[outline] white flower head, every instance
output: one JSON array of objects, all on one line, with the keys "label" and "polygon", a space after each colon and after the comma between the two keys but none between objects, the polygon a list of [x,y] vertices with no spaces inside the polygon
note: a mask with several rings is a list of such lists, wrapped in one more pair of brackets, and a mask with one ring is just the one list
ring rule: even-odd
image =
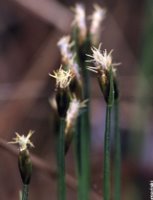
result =
[{"label": "white flower head", "polygon": [[79,114],[80,109],[86,107],[86,104],[88,100],[85,100],[81,102],[76,98],[73,98],[70,103],[69,108],[67,112],[66,119],[66,128],[65,132],[67,135],[68,130],[73,127]]},{"label": "white flower head", "polygon": [[75,61],[76,54],[72,53],[71,48],[74,44],[74,42],[71,42],[70,44],[70,36],[65,36],[61,38],[57,44],[60,49],[62,57],[63,63],[67,65],[67,66],[75,76],[79,79],[80,79],[79,67],[77,63]]},{"label": "white flower head", "polygon": [[102,53],[100,49],[101,49],[101,43],[98,48],[98,49],[94,47],[90,50],[92,50],[92,55],[87,55],[93,59],[89,60],[91,63],[91,61],[95,63],[95,66],[93,67],[88,67],[88,69],[96,73],[100,72],[98,71],[102,71],[106,70],[109,71],[112,66],[113,71],[115,71],[114,66],[116,66],[120,64],[121,63],[112,63],[112,54],[113,50],[111,50],[108,54],[106,48]]},{"label": "white flower head", "polygon": [[58,48],[59,47],[62,57],[63,62],[66,64],[67,64],[72,57],[73,55],[70,49],[74,44],[73,41],[71,44],[70,41],[70,36],[68,35],[69,36],[65,36],[60,39],[57,44]]},{"label": "white flower head", "polygon": [[99,37],[100,33],[100,25],[101,23],[104,19],[106,14],[106,10],[105,9],[100,7],[99,5],[95,4],[94,6],[94,10],[95,9],[93,13],[89,18],[91,19],[90,34],[92,35],[92,39],[95,40],[92,42],[96,43]]},{"label": "white flower head", "polygon": [[73,55],[69,61],[68,66],[70,70],[71,68],[71,70],[73,74],[73,75],[79,79],[81,78],[79,69],[79,65],[78,64],[75,60],[76,54],[73,54]]},{"label": "white flower head", "polygon": [[73,75],[70,69],[66,71],[62,69],[62,64],[59,69],[55,71],[52,72],[55,74],[49,74],[50,76],[56,79],[56,87],[59,88],[63,89],[69,86],[70,83],[73,77]]},{"label": "white flower head", "polygon": [[84,38],[85,40],[87,34],[86,19],[86,15],[84,6],[81,4],[76,4],[75,8],[73,8],[74,14],[75,14],[74,18],[74,22],[73,20],[72,25],[78,27],[80,36],[79,35],[80,42],[84,41]]},{"label": "white flower head", "polygon": [[16,133],[16,137],[12,139],[14,140],[8,143],[16,144],[19,144],[19,150],[22,151],[27,150],[28,146],[33,147],[34,147],[33,143],[30,141],[30,137],[33,135],[34,131],[30,130],[27,136],[21,135],[19,135],[16,131],[15,135]]}]

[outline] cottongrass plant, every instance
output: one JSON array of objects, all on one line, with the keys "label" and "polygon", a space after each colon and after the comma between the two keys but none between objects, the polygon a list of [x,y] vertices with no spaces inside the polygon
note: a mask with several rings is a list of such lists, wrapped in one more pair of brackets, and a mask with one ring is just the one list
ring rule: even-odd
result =
[{"label": "cottongrass plant", "polygon": [[88,69],[93,72],[97,74],[98,81],[106,103],[106,117],[105,126],[104,147],[104,165],[103,170],[104,168],[103,177],[103,192],[104,200],[110,200],[111,194],[110,185],[111,187],[110,177],[111,179],[110,164],[110,136],[112,131],[111,130],[111,123],[112,109],[114,106],[115,130],[115,174],[114,179],[115,187],[114,194],[115,200],[119,200],[120,198],[120,135],[118,127],[118,90],[116,79],[116,71],[115,66],[119,65],[119,63],[113,63],[112,60],[112,52],[111,50],[108,54],[106,49],[102,53],[101,50],[101,43],[98,48],[98,49],[94,47],[90,50],[92,50],[92,55],[88,55],[91,59],[90,58],[89,62],[93,62],[94,66],[89,66]]},{"label": "cottongrass plant", "polygon": [[17,144],[19,145],[19,150],[18,163],[19,169],[23,184],[22,197],[21,199],[24,200],[28,200],[29,186],[31,178],[32,172],[32,163],[31,161],[29,152],[28,147],[34,147],[33,143],[30,140],[30,138],[33,134],[35,132],[30,130],[27,136],[21,135],[20,136],[17,132],[15,138],[12,139],[14,140],[8,143]]}]

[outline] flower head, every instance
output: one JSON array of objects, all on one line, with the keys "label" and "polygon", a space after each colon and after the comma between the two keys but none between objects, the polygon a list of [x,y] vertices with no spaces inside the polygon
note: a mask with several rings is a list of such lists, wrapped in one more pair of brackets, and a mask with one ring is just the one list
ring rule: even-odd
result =
[{"label": "flower head", "polygon": [[60,49],[62,57],[62,59],[63,63],[67,65],[67,67],[71,70],[72,74],[78,78],[79,80],[80,78],[79,67],[77,63],[75,61],[76,54],[72,53],[71,48],[74,44],[74,41],[70,43],[70,36],[65,36],[61,38],[57,44]]},{"label": "flower head", "polygon": [[106,14],[106,10],[102,8],[96,4],[94,5],[94,9],[95,9],[93,13],[90,17],[91,20],[90,33],[92,35],[94,42],[97,42],[97,40],[100,34],[100,25],[101,23],[104,19]]},{"label": "flower head", "polygon": [[66,64],[68,64],[69,60],[73,57],[73,55],[70,49],[73,45],[75,43],[71,42],[73,43],[70,43],[70,36],[68,35],[69,36],[65,36],[60,39],[57,44],[58,48],[59,47],[62,57],[63,62]]},{"label": "flower head", "polygon": [[50,76],[56,79],[56,87],[59,88],[63,89],[69,86],[71,79],[72,81],[73,75],[70,69],[66,71],[62,69],[62,64],[59,69],[53,72],[55,74],[49,74]]},{"label": "flower head", "polygon": [[93,54],[94,55],[87,55],[93,59],[89,60],[90,61],[94,62],[95,66],[93,67],[88,67],[89,70],[94,72],[96,73],[101,72],[107,70],[105,71],[109,71],[112,66],[113,71],[115,72],[115,69],[113,67],[119,65],[119,63],[112,63],[112,55],[111,55],[113,50],[111,50],[108,54],[106,48],[102,53],[100,49],[101,47],[101,43],[98,48],[98,49],[94,47],[91,49]]},{"label": "flower head", "polygon": [[84,38],[85,40],[87,34],[86,19],[85,9],[83,5],[81,4],[76,4],[75,8],[73,8],[74,14],[75,14],[74,18],[74,22],[73,20],[72,25],[77,27],[79,30],[79,36],[80,42],[84,41]]},{"label": "flower head", "polygon": [[66,128],[65,133],[67,134],[69,130],[69,129],[73,128],[74,125],[79,114],[80,109],[86,107],[87,100],[85,100],[81,102],[76,98],[73,98],[70,103],[69,108],[67,111],[66,120]]},{"label": "flower head", "polygon": [[75,59],[76,55],[77,54],[73,54],[73,58],[72,56],[71,59],[70,59],[68,64],[68,68],[71,69],[73,75],[79,79],[81,78],[80,75],[79,67],[78,64]]},{"label": "flower head", "polygon": [[14,140],[8,143],[16,144],[19,144],[19,149],[21,152],[25,150],[27,150],[28,146],[34,147],[33,143],[30,141],[30,137],[33,135],[34,131],[30,130],[27,136],[21,135],[19,135],[16,131],[15,135],[16,133],[16,137],[12,139]]},{"label": "flower head", "polygon": [[89,60],[94,62],[94,66],[89,66],[88,68],[89,70],[98,74],[97,78],[102,92],[104,96],[105,100],[108,104],[112,105],[114,99],[118,99],[119,95],[118,89],[116,81],[116,69],[113,67],[118,65],[121,63],[113,63],[111,53],[112,55],[112,49],[108,54],[106,49],[101,53],[100,49],[101,45],[99,45],[98,49],[94,47],[91,49],[93,54],[94,55],[87,55],[93,59]]}]

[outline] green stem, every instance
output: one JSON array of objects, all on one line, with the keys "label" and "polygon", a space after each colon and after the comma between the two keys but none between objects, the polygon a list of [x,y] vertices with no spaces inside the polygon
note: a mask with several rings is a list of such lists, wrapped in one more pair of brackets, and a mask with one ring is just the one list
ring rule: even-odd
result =
[{"label": "green stem", "polygon": [[90,146],[89,145],[90,143],[88,142],[89,132],[87,131],[85,123],[86,123],[85,118],[85,117],[83,114],[79,116],[77,123],[75,135],[75,146],[77,170],[78,184],[78,199],[81,200],[85,200],[89,199],[89,150]]},{"label": "green stem", "polygon": [[22,196],[22,200],[28,200],[28,196],[29,190],[28,185],[24,184],[23,184]]},{"label": "green stem", "polygon": [[106,115],[105,128],[104,145],[104,179],[103,188],[104,200],[110,200],[111,195],[110,186],[111,186],[110,183],[110,144],[111,126],[111,118],[112,108],[114,104],[114,85],[113,74],[112,67],[110,68],[109,77],[109,93],[108,100],[106,108]]},{"label": "green stem", "polygon": [[120,101],[116,100],[114,102],[114,124],[115,136],[114,134],[115,138],[114,140],[115,142],[115,160],[114,177],[114,200],[120,200],[121,198],[121,141],[119,127],[119,102]]},{"label": "green stem", "polygon": [[66,193],[65,176],[65,140],[64,136],[65,124],[65,119],[61,118],[60,121],[59,139],[58,144],[58,170],[59,174],[58,179],[59,183],[58,181],[58,199],[61,200],[66,200]]},{"label": "green stem", "polygon": [[81,146],[80,142],[81,144],[81,138],[80,140],[81,134],[80,135],[81,129],[81,116],[79,116],[77,120],[77,121],[74,134],[74,140],[75,154],[76,170],[78,185],[78,199],[80,200],[81,198]]},{"label": "green stem", "polygon": [[[90,103],[88,102],[87,108],[86,112],[83,113],[81,117],[81,155],[82,173],[81,175],[82,179],[82,196],[81,200],[87,200],[89,199],[90,185],[90,146],[91,140],[90,135],[91,137],[90,130]],[[86,61],[87,59],[86,54],[89,54],[90,50],[90,37],[88,36],[85,41],[83,46],[84,50],[84,52],[83,50],[84,55],[82,59],[80,57],[80,65],[82,70],[83,84],[83,98],[86,99],[90,99],[90,85],[89,72],[87,69],[87,65]]]},{"label": "green stem", "polygon": [[85,116],[88,116],[86,115],[82,115],[81,118],[81,198],[78,200],[88,200],[89,198],[89,193],[90,179],[89,175],[90,173],[90,169],[89,164],[90,166],[89,157],[90,144],[89,137],[89,131],[87,127],[87,122]]},{"label": "green stem", "polygon": [[[82,157],[81,155],[82,171],[82,176],[81,174],[82,180],[82,199],[80,200],[87,200],[89,199],[90,183],[90,145],[91,141],[90,126],[90,104],[88,101],[87,109],[85,113],[84,112],[81,118],[82,122],[81,129],[81,149]],[[89,74],[86,67],[86,65],[84,62],[84,70],[82,70],[84,81],[84,99],[89,99],[90,97],[89,87],[90,83],[89,78]]]},{"label": "green stem", "polygon": [[108,105],[107,104],[106,111],[106,119],[105,130],[104,147],[104,179],[103,188],[104,200],[110,200],[110,133],[111,129],[110,131],[111,123],[111,114],[112,106]]},{"label": "green stem", "polygon": [[[77,130],[76,137],[77,147],[76,151],[79,155],[76,156],[78,165],[77,164],[78,178],[78,196],[79,200],[87,200],[89,199],[90,179],[89,175],[90,173],[90,162],[89,158],[90,148],[90,116],[89,118],[90,112],[89,107],[89,103],[88,103],[86,112],[81,115],[78,120]],[[74,51],[76,54],[76,60],[81,70],[82,79],[83,83],[83,90],[82,95],[83,99],[89,99],[90,94],[89,89],[89,74],[86,67],[86,55],[90,49],[90,38],[87,37],[86,41],[80,47],[78,40],[78,32],[77,27],[73,29],[72,37],[75,42]]]}]

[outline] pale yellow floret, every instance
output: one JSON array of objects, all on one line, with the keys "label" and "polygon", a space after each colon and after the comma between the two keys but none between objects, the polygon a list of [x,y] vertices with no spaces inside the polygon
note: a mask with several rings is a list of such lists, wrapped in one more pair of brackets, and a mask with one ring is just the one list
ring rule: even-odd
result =
[{"label": "pale yellow floret", "polygon": [[62,69],[62,65],[58,70],[54,71],[53,70],[53,74],[49,74],[50,76],[56,79],[56,87],[58,87],[62,89],[63,89],[69,86],[71,79],[72,81],[73,75],[70,69],[66,71]]},{"label": "pale yellow floret", "polygon": [[16,133],[16,137],[12,139],[14,140],[8,143],[16,144],[19,144],[19,150],[22,151],[26,150],[28,147],[28,145],[32,147],[34,147],[33,143],[30,141],[30,137],[33,135],[34,131],[30,130],[27,136],[21,135],[19,135],[16,131],[15,135]]}]

